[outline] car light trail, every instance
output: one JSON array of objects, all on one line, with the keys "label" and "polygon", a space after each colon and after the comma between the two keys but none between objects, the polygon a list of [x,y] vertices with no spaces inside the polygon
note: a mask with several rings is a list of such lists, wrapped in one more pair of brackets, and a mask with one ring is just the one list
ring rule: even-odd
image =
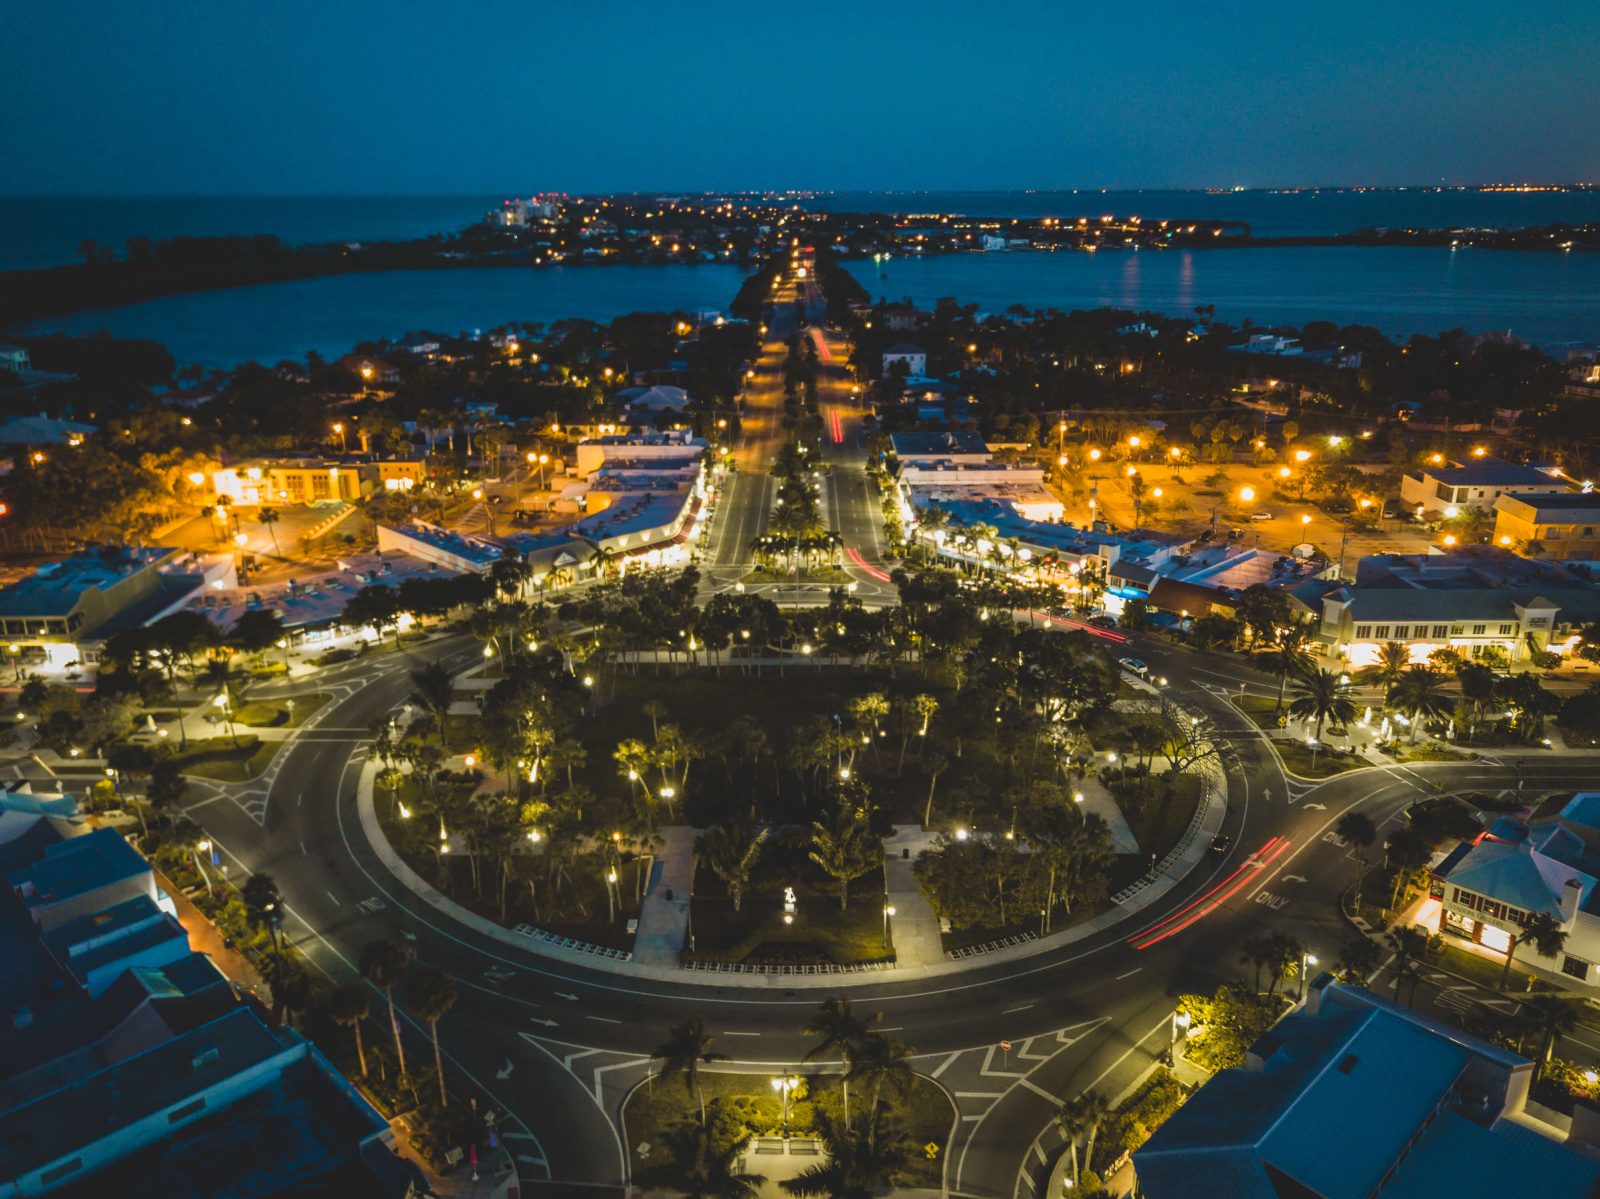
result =
[{"label": "car light trail", "polygon": [[868,564],[864,559],[859,550],[854,547],[847,547],[845,553],[851,564],[874,579],[881,582],[891,582],[891,576],[887,573]]},{"label": "car light trail", "polygon": [[1083,631],[1119,644],[1125,643],[1129,640],[1128,636],[1111,630],[1104,629],[1086,622],[1048,614],[1044,614],[1046,620],[1058,625]]},{"label": "car light trail", "polygon": [[837,407],[830,407],[829,414],[830,430],[834,444],[843,444],[844,436],[841,419]]},{"label": "car light trail", "polygon": [[1276,836],[1265,843],[1259,851],[1245,860],[1227,877],[1176,911],[1171,913],[1140,930],[1126,939],[1130,944],[1144,939],[1157,930],[1174,922],[1235,880],[1243,872],[1250,869],[1265,853],[1270,851],[1283,838]]},{"label": "car light trail", "polygon": [[1252,859],[1216,888],[1203,897],[1204,905],[1187,916],[1188,908],[1154,927],[1158,930],[1152,935],[1147,931],[1130,941],[1138,951],[1147,949],[1169,936],[1186,929],[1228,901],[1247,884],[1257,878],[1267,866],[1287,849],[1290,843],[1288,839],[1273,838]]}]

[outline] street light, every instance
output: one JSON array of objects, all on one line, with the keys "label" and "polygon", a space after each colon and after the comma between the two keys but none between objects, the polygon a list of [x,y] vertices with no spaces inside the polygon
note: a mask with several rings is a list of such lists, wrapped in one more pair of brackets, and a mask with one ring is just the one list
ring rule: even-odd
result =
[{"label": "street light", "polygon": [[782,1105],[782,1135],[786,1140],[788,1136],[788,1122],[789,1100],[790,1093],[798,1087],[800,1081],[788,1072],[781,1077],[772,1079],[771,1084],[772,1088],[780,1094]]},{"label": "street light", "polygon": [[1171,1044],[1175,1046],[1178,1039],[1179,1029],[1183,1029],[1186,1037],[1192,1022],[1192,1017],[1187,1011],[1175,1010],[1172,1016],[1171,1035]]},{"label": "street light", "polygon": [[889,947],[889,921],[896,913],[895,906],[886,904],[883,909],[883,931],[882,946],[886,951]]},{"label": "street light", "polygon": [[1243,502],[1250,502],[1254,500],[1256,496],[1255,490],[1249,486],[1244,486],[1239,489],[1238,498]]},{"label": "street light", "polygon": [[1303,1000],[1305,996],[1306,986],[1306,976],[1309,968],[1318,966],[1318,959],[1314,954],[1304,953],[1301,963],[1299,997]]}]

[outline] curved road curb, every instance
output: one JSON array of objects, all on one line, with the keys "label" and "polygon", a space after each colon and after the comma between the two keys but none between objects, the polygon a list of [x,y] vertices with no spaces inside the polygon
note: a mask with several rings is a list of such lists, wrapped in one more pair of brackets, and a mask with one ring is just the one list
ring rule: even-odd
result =
[{"label": "curved road curb", "polygon": [[1173,868],[1124,903],[1062,932],[975,957],[928,966],[899,968],[855,974],[723,974],[624,962],[529,939],[475,913],[440,893],[409,867],[389,843],[376,816],[374,790],[377,764],[370,760],[363,764],[357,790],[357,808],[363,834],[379,859],[403,886],[445,917],[499,943],[533,956],[635,979],[642,978],[721,990],[729,987],[828,990],[958,975],[979,967],[1039,956],[1088,938],[1129,919],[1165,896],[1202,862],[1227,810],[1227,802],[1208,801],[1196,835]]}]

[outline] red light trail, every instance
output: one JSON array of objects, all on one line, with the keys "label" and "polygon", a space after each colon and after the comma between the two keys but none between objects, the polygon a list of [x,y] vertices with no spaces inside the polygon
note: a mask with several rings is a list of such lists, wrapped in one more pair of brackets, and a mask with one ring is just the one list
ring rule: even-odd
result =
[{"label": "red light trail", "polygon": [[1189,927],[1220,907],[1258,876],[1289,847],[1290,840],[1275,836],[1224,880],[1179,910],[1129,938],[1126,942],[1142,952],[1168,937]]}]

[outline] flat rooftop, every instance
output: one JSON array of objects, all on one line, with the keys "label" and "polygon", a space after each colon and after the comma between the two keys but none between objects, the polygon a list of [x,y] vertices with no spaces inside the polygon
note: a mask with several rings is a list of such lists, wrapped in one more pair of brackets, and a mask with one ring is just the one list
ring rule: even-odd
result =
[{"label": "flat rooftop", "polygon": [[914,432],[894,433],[890,435],[891,448],[897,457],[924,457],[942,454],[959,454],[964,456],[988,453],[988,447],[981,434],[975,432],[940,431],[936,432]]},{"label": "flat rooftop", "polygon": [[594,541],[634,535],[647,535],[658,529],[665,531],[678,518],[692,497],[687,490],[666,493],[647,493],[621,500],[600,512],[576,522],[567,530],[571,535]]},{"label": "flat rooftop", "polygon": [[1440,483],[1450,486],[1486,487],[1507,486],[1540,486],[1559,487],[1559,482],[1547,471],[1502,460],[1486,459],[1439,468],[1421,467],[1420,475],[1433,478]]},{"label": "flat rooftop", "polygon": [[1505,503],[1509,506],[1524,505],[1538,513],[1561,511],[1582,512],[1586,513],[1600,511],[1600,492],[1553,492],[1547,493],[1533,493],[1499,497],[1498,503]]},{"label": "flat rooftop", "polygon": [[40,566],[31,575],[0,589],[0,616],[65,616],[73,610],[85,592],[97,590],[103,591],[177,554],[176,550],[159,547],[105,547],[79,551],[64,559]]},{"label": "flat rooftop", "polygon": [[43,859],[10,875],[12,885],[23,892],[23,904],[29,907],[58,902],[128,879],[150,873],[150,865],[119,832],[106,828],[58,842],[47,847]]}]

